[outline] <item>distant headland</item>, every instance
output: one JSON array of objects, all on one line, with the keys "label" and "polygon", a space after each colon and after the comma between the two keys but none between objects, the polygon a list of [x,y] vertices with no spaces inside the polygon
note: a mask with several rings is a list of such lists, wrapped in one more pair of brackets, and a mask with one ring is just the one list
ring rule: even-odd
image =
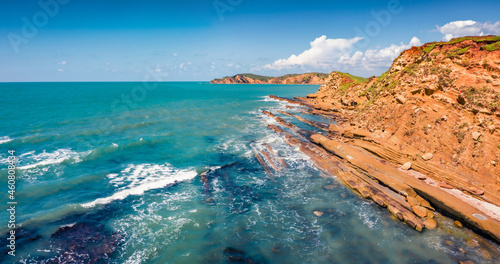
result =
[{"label": "distant headland", "polygon": [[315,73],[293,74],[289,74],[277,77],[274,77],[258,75],[248,73],[244,73],[212,80],[210,83],[217,84],[308,84],[319,85],[323,84],[328,75],[324,73]]}]

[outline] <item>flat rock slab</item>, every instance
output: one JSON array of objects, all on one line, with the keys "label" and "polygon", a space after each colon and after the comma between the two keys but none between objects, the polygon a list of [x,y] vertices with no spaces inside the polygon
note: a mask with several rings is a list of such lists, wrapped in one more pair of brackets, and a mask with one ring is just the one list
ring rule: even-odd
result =
[{"label": "flat rock slab", "polygon": [[409,170],[411,167],[412,163],[410,162],[407,162],[404,164],[400,167],[402,170]]},{"label": "flat rock slab", "polygon": [[423,160],[427,161],[433,158],[433,154],[431,153],[427,153],[421,156]]}]

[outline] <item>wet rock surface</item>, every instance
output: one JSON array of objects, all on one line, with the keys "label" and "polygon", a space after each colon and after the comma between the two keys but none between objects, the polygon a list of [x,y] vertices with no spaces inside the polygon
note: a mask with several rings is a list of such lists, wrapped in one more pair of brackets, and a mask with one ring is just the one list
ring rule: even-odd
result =
[{"label": "wet rock surface", "polygon": [[224,255],[228,257],[227,258],[228,262],[233,263],[241,263],[254,264],[261,263],[263,262],[257,261],[248,256],[246,252],[242,250],[231,247],[226,247],[223,251]]},{"label": "wet rock surface", "polygon": [[230,210],[233,212],[238,214],[248,212],[251,208],[253,201],[260,200],[261,196],[258,191],[258,190],[250,186],[240,185],[235,182],[231,176],[232,173],[241,173],[241,164],[237,162],[225,165],[218,169],[214,169],[203,172],[200,176],[203,186],[203,191],[205,198],[205,202],[216,206],[217,201],[214,197],[213,192],[214,187],[212,182],[215,180],[220,180],[227,196],[224,198],[230,201]]},{"label": "wet rock surface", "polygon": [[77,223],[75,224],[61,227],[53,234],[52,234],[50,239],[51,247],[57,251],[56,255],[44,260],[41,260],[40,263],[92,263],[106,262],[124,237],[120,234],[106,230],[105,226],[92,223]]}]

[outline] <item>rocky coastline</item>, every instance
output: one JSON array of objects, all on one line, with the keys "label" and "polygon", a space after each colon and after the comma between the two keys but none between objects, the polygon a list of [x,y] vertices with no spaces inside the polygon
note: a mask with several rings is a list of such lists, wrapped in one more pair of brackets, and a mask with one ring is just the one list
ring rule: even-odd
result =
[{"label": "rocky coastline", "polygon": [[[278,122],[267,127],[283,136],[288,144],[297,147],[311,158],[312,162],[326,174],[338,179],[355,192],[385,208],[396,218],[417,230],[440,228],[440,217],[445,214],[455,220],[455,226],[465,225],[500,244],[500,37],[494,36],[457,38],[447,42],[432,42],[405,51],[395,59],[391,68],[380,77],[372,77],[363,81],[345,73],[332,72],[317,93],[294,99],[269,96],[274,99],[289,102],[289,107],[308,115],[320,115],[331,121],[322,123],[287,112],[263,112]],[[279,158],[270,151],[256,157],[268,172],[279,167]],[[316,128],[316,132],[301,129],[278,115],[286,115]]]}]

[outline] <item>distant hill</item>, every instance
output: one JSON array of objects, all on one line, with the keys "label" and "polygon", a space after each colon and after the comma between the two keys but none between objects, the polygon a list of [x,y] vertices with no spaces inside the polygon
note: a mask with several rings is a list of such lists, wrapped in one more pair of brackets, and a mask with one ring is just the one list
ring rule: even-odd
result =
[{"label": "distant hill", "polygon": [[218,84],[317,84],[319,85],[324,83],[324,81],[328,76],[328,74],[322,73],[315,73],[293,74],[289,74],[277,77],[274,77],[258,75],[247,73],[242,74],[238,74],[234,76],[229,76],[222,78],[213,80],[209,83]]}]

